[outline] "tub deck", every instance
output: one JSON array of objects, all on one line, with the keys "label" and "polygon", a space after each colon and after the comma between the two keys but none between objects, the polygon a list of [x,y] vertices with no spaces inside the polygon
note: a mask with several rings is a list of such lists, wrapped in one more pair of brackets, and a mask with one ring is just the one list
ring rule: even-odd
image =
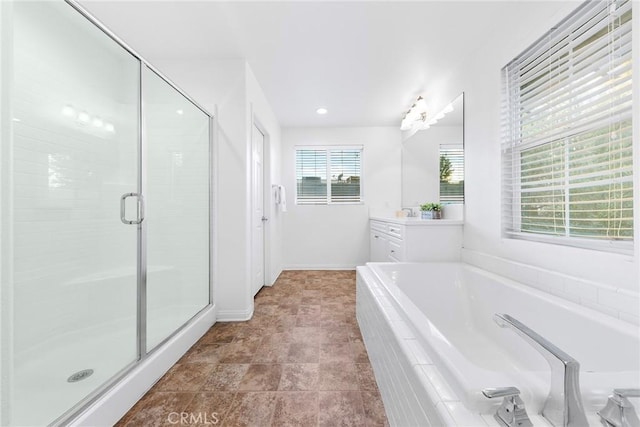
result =
[{"label": "tub deck", "polygon": [[545,359],[512,330],[498,327],[493,321],[494,313],[507,313],[519,320],[578,360],[581,365],[580,381],[584,407],[591,424],[600,426],[596,412],[603,408],[613,388],[638,388],[640,384],[640,343],[635,326],[483,270],[461,263],[370,263],[358,269],[358,288],[363,300],[359,308],[365,323],[373,321],[364,319],[366,313],[379,309],[403,347],[408,343],[416,349],[413,353],[425,352],[422,359],[428,361],[428,369],[436,372],[441,393],[436,396],[445,408],[447,402],[457,402],[470,414],[490,419],[499,403],[484,397],[480,391],[487,387],[517,386],[530,414],[540,413],[549,390],[550,368]]}]

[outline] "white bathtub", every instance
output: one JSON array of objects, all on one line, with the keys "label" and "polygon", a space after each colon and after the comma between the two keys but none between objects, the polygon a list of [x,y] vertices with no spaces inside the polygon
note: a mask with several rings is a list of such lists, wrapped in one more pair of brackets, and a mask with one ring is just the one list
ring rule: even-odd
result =
[{"label": "white bathtub", "polygon": [[493,321],[494,313],[506,313],[519,320],[579,361],[581,366],[580,382],[584,407],[591,425],[600,425],[596,412],[602,408],[614,388],[638,388],[640,384],[640,343],[638,327],[463,263],[371,263],[357,269],[357,316],[391,423],[397,425],[497,425],[492,417],[501,399],[488,400],[480,392],[487,387],[517,386],[535,425],[548,425],[539,415],[549,390],[550,368],[544,358],[512,330],[499,328]]}]

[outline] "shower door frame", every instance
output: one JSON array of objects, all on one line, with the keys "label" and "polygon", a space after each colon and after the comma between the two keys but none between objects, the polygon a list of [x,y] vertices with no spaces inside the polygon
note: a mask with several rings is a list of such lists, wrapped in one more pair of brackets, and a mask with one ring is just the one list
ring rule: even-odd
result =
[{"label": "shower door frame", "polygon": [[146,67],[208,117],[208,146],[209,150],[208,189],[209,200],[208,227],[208,304],[197,312],[186,322],[166,337],[150,351],[146,348],[147,322],[147,282],[147,258],[146,224],[144,218],[137,226],[137,296],[136,333],[137,359],[124,367],[116,374],[86,396],[82,400],[51,422],[52,426],[65,425],[72,421],[102,397],[115,385],[122,380],[144,361],[156,352],[164,347],[166,343],[192,324],[214,306],[213,302],[214,272],[214,254],[213,227],[215,202],[213,170],[214,164],[214,135],[215,125],[214,116],[116,35],[75,0],[62,0],[136,59],[139,63],[138,112],[138,141],[137,145],[138,159],[138,174],[137,178],[138,194],[144,196],[147,189],[146,162],[147,137],[144,126],[144,68]]}]

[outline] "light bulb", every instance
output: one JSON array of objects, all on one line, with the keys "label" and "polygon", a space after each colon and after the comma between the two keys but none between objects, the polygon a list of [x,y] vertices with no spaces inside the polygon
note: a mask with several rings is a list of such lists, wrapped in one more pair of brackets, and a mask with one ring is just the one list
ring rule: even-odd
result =
[{"label": "light bulb", "polygon": [[76,110],[70,105],[66,105],[62,110],[62,114],[67,117],[74,117],[76,114]]},{"label": "light bulb", "polygon": [[113,124],[109,123],[105,123],[104,125],[104,129],[108,132],[115,132],[115,129]]},{"label": "light bulb", "polygon": [[98,117],[94,117],[92,121],[93,126],[98,127],[98,128],[103,127],[104,123],[102,119]]},{"label": "light bulb", "polygon": [[89,123],[90,119],[90,118],[89,114],[85,111],[81,111],[80,113],[79,111],[77,118],[80,123],[85,124]]},{"label": "light bulb", "polygon": [[407,120],[410,122],[414,122],[420,119],[420,113],[414,108],[413,107],[407,115]]},{"label": "light bulb", "polygon": [[179,110],[176,110],[176,113],[179,115],[183,115],[184,113],[185,112],[181,109],[177,109]]},{"label": "light bulb", "polygon": [[415,104],[413,108],[419,112],[419,113],[426,112],[427,108],[427,105],[425,100],[421,97],[419,97]]},{"label": "light bulb", "polygon": [[320,115],[323,115],[328,113],[328,110],[325,108],[321,107],[316,110],[316,113]]}]

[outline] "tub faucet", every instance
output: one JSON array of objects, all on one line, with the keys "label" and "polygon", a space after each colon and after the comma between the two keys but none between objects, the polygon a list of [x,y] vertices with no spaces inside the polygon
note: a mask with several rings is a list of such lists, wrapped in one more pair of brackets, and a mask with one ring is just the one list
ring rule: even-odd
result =
[{"label": "tub faucet", "polygon": [[503,402],[494,415],[494,417],[499,424],[504,427],[534,427],[528,416],[525,408],[525,404],[519,396],[520,390],[515,387],[503,387],[499,388],[486,388],[482,390],[483,395],[489,399],[503,397]]},{"label": "tub faucet", "polygon": [[640,421],[628,397],[640,397],[640,389],[614,389],[613,395],[609,396],[606,406],[598,413],[601,419],[603,426],[608,427],[640,427]]},{"label": "tub faucet", "polygon": [[579,362],[569,355],[516,319],[506,314],[494,314],[494,321],[502,328],[508,327],[512,329],[544,356],[551,368],[551,382],[550,391],[542,410],[542,416],[548,420],[554,427],[581,427],[589,425],[583,408],[579,384]]}]

